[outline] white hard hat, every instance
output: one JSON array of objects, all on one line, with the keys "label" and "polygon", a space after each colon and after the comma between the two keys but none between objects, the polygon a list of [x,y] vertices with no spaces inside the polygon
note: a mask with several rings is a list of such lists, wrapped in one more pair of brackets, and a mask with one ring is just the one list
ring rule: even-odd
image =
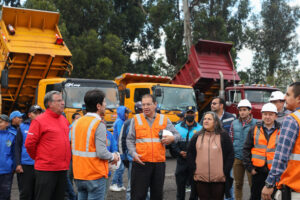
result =
[{"label": "white hard hat", "polygon": [[242,107],[247,107],[251,109],[252,109],[251,103],[246,99],[244,99],[240,101],[237,107],[239,108]]},{"label": "white hard hat", "polygon": [[261,110],[261,112],[273,112],[277,114],[277,107],[272,103],[267,103],[264,105],[263,106]]},{"label": "white hard hat", "polygon": [[272,92],[272,93],[270,97],[269,101],[282,100],[284,100],[285,96],[281,91],[276,91]]},{"label": "white hard hat", "polygon": [[172,132],[169,131],[164,129],[162,135],[163,136],[173,136]]}]

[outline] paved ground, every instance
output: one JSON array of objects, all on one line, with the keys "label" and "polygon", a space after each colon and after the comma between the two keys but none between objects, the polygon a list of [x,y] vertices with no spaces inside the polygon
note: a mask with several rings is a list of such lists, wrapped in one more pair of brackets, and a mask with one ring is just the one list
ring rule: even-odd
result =
[{"label": "paved ground", "polygon": [[[176,198],[176,187],[175,178],[174,174],[176,166],[176,160],[171,158],[167,159],[166,175],[164,187],[164,199],[167,200],[175,200]],[[109,191],[107,200],[118,200],[125,199],[125,192],[113,192]],[[18,196],[19,194],[17,186],[17,182],[16,177],[15,177],[12,190],[12,196],[11,200],[19,200]],[[246,176],[245,178],[244,187],[244,196],[243,200],[245,200],[249,199],[250,192]],[[127,171],[124,175],[124,183],[126,187],[127,185]],[[189,195],[187,192],[186,199],[188,199]]]}]

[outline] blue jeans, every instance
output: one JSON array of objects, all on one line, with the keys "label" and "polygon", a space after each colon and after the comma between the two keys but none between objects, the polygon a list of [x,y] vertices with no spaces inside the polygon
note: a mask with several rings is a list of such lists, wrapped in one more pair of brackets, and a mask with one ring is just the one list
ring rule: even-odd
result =
[{"label": "blue jeans", "polygon": [[118,169],[114,172],[112,180],[112,184],[111,182],[112,186],[113,184],[117,184],[118,187],[122,187],[123,185],[123,180],[124,168],[125,170],[124,165],[122,161]]},{"label": "blue jeans", "polygon": [[[131,188],[131,175],[132,165],[132,161],[129,162],[128,173],[128,184],[126,192],[126,200],[131,200],[131,194],[130,196]],[[147,195],[146,200],[150,200],[150,189],[149,187]]]},{"label": "blue jeans", "polygon": [[[233,187],[234,189],[233,185],[234,186],[233,184],[230,190],[231,198],[223,198],[226,200],[234,200],[234,191]],[[233,169],[231,169],[230,174],[230,175],[233,179]]]},{"label": "blue jeans", "polygon": [[76,200],[76,195],[74,191],[73,186],[70,179],[68,172],[67,174],[67,187],[66,192],[68,195],[68,196],[67,200]]},{"label": "blue jeans", "polygon": [[13,173],[9,173],[7,174],[0,174],[0,199],[10,200],[8,199],[10,199],[12,183],[13,179]]},{"label": "blue jeans", "polygon": [[75,182],[77,186],[78,192],[78,200],[104,200],[106,195],[106,187],[107,179],[105,178],[99,178],[101,179],[93,180],[81,180],[75,179]]}]

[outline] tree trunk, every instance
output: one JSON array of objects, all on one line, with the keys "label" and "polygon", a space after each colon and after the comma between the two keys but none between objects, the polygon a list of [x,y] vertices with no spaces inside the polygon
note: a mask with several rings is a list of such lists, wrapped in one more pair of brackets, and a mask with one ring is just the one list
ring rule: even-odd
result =
[{"label": "tree trunk", "polygon": [[190,15],[190,11],[188,3],[188,0],[183,0],[183,4],[184,18],[184,38],[186,46],[187,52],[189,54],[192,43],[191,30]]}]

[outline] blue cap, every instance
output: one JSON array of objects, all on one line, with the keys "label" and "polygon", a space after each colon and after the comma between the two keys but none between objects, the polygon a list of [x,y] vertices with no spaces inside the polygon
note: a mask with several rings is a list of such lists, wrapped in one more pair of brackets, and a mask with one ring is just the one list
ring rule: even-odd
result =
[{"label": "blue cap", "polygon": [[10,114],[9,119],[10,121],[16,117],[23,117],[24,113],[22,113],[19,111],[14,111]]}]

